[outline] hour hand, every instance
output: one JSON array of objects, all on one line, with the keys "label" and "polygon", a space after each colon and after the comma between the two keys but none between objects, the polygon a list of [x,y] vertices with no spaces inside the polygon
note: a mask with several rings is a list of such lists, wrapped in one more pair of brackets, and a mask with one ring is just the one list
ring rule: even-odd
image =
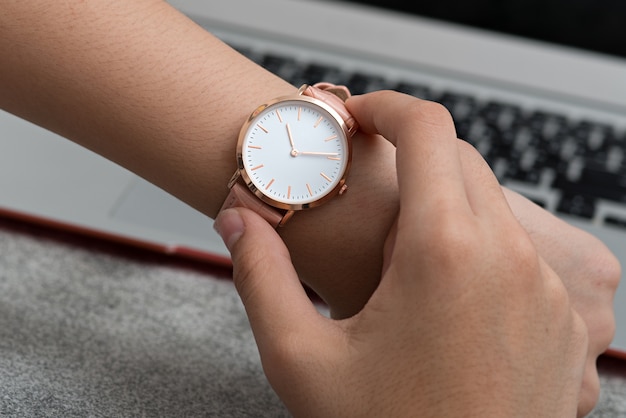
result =
[{"label": "hour hand", "polygon": [[286,126],[287,132],[291,147],[291,155],[295,157],[296,156],[298,155],[298,152],[295,146],[295,144],[292,133],[290,127],[289,123],[287,123]]}]

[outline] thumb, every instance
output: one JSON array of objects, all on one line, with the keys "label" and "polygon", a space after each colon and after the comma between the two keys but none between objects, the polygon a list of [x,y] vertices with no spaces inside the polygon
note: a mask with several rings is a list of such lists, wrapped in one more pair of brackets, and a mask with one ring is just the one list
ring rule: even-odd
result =
[{"label": "thumb", "polygon": [[263,219],[251,210],[241,208],[227,209],[219,214],[215,222],[215,227],[231,253],[234,283],[246,310],[258,346],[262,356],[277,347],[271,345],[280,342],[283,336],[293,337],[294,333],[302,331],[304,322],[310,326],[321,317],[313,305],[300,282],[285,245],[275,230]]}]

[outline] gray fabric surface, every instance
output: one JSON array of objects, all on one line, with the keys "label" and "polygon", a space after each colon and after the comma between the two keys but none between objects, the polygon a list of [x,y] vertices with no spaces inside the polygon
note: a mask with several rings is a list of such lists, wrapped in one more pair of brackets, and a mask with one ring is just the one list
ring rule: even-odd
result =
[{"label": "gray fabric surface", "polygon": [[265,380],[249,326],[242,306],[228,277],[217,277],[211,272],[179,265],[163,264],[156,259],[129,258],[97,248],[80,248],[81,241],[71,243],[0,229],[0,415],[4,417],[275,417],[288,416],[280,401]]},{"label": "gray fabric surface", "polygon": [[[282,417],[288,414],[265,380],[245,314],[227,272],[201,267],[195,264],[166,261],[140,252],[127,257],[126,250],[61,234],[0,222],[0,417]],[[602,376],[603,393],[593,417],[626,417],[626,372],[613,375],[610,370]]]}]

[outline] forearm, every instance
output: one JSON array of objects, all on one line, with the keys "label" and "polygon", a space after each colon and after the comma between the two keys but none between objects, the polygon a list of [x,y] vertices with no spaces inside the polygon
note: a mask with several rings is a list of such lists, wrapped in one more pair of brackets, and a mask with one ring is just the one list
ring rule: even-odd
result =
[{"label": "forearm", "polygon": [[[4,60],[0,73],[0,104],[6,109],[54,131],[138,173],[211,215],[216,213],[224,184],[234,169],[232,138],[247,113],[263,99],[294,90],[290,86],[248,62],[161,1],[56,1],[15,1],[0,13],[0,51]],[[202,184],[203,192],[195,189]]]},{"label": "forearm", "polygon": [[[294,92],[295,88],[238,54],[163,2],[158,0],[66,2],[38,1],[5,2],[0,13],[0,53],[4,57],[0,72],[0,107],[56,132],[116,162],[161,187],[211,217],[215,215],[228,191],[226,184],[235,169],[235,143],[240,126],[252,109],[271,98]],[[393,148],[383,141],[367,142],[358,134],[355,140],[353,169],[348,179],[349,193],[320,208],[296,215],[281,232],[303,279],[328,301],[337,315],[345,316],[359,309],[376,286],[380,271],[383,240],[396,210],[396,186]]]}]

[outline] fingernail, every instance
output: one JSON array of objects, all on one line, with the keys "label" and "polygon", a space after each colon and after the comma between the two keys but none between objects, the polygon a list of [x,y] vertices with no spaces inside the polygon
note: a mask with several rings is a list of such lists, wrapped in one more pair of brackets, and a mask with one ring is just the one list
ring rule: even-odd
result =
[{"label": "fingernail", "polygon": [[221,212],[215,220],[213,227],[218,232],[229,251],[232,251],[232,249],[243,233],[245,228],[244,222],[239,213],[236,209],[228,209]]}]

